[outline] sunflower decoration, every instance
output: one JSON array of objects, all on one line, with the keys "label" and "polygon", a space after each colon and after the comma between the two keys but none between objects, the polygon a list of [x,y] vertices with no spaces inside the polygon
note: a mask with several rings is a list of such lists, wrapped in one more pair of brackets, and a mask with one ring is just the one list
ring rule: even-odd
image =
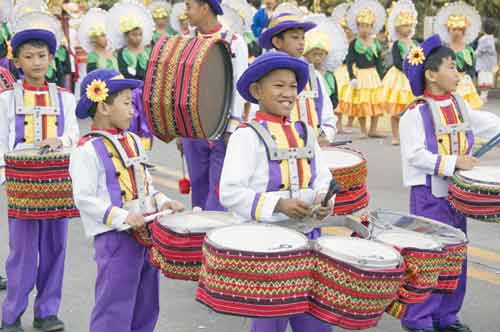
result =
[{"label": "sunflower decoration", "polygon": [[408,63],[414,66],[420,65],[423,64],[426,58],[423,49],[420,47],[413,47],[408,54]]},{"label": "sunflower decoration", "polygon": [[86,92],[87,98],[89,98],[92,102],[97,103],[103,102],[108,98],[108,94],[109,90],[107,87],[105,82],[101,80],[93,80],[91,84],[86,88]]}]

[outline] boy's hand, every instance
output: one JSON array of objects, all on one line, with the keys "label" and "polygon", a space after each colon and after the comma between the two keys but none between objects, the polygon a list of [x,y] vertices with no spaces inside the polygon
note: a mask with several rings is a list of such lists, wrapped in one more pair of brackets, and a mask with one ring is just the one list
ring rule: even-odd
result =
[{"label": "boy's hand", "polygon": [[318,143],[320,147],[326,147],[330,145],[330,141],[327,139],[325,134],[321,134],[318,138]]},{"label": "boy's hand", "polygon": [[160,211],[171,210],[175,213],[182,212],[183,212],[185,208],[183,204],[181,202],[175,201],[171,201],[167,202],[162,206]]},{"label": "boy's hand", "polygon": [[143,216],[143,215],[136,213],[129,213],[124,222],[124,224],[126,224],[130,226],[135,229],[138,228],[145,226],[145,220]]},{"label": "boy's hand", "polygon": [[456,163],[456,169],[465,170],[470,170],[473,168],[477,165],[479,161],[477,158],[470,156],[458,156]]},{"label": "boy's hand", "polygon": [[39,148],[47,146],[52,150],[55,150],[61,148],[63,145],[62,141],[60,139],[56,138],[49,138],[42,141],[36,145]]},{"label": "boy's hand", "polygon": [[276,206],[276,212],[280,212],[284,214],[293,219],[302,219],[310,215],[311,211],[311,206],[305,202],[297,199],[279,199],[279,200]]},{"label": "boy's hand", "polygon": [[317,211],[316,213],[316,217],[318,220],[322,220],[331,215],[332,213],[332,207],[330,206],[325,207],[321,206],[320,206]]}]

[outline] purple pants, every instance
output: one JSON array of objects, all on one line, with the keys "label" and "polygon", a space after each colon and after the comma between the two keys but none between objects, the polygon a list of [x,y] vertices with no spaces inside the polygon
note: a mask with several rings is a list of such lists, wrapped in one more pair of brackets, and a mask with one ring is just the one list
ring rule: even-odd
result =
[{"label": "purple pants", "polygon": [[[293,332],[332,332],[332,326],[308,314],[299,314],[288,317],[260,319],[253,319],[251,332],[285,332],[289,322]],[[317,228],[306,234],[308,238],[313,240],[321,236],[321,228]]]},{"label": "purple pants", "polygon": [[[467,262],[464,262],[457,290],[451,294],[441,294],[437,293],[433,294],[423,303],[408,306],[408,309],[402,320],[402,324],[406,327],[414,329],[430,328],[435,327],[445,327],[454,323],[458,320],[457,315],[461,308],[464,300],[466,288]],[[417,215],[440,221],[466,232],[466,218],[455,211],[448,202],[446,198],[437,198],[433,196],[429,187],[423,186],[416,186],[411,188],[410,205],[410,209],[411,213]]]},{"label": "purple pants", "polygon": [[8,280],[8,289],[3,305],[2,321],[7,324],[13,324],[25,311],[29,302],[29,296],[36,284],[37,292],[34,305],[34,313],[36,318],[45,318],[58,313],[61,300],[68,225],[68,219],[34,221],[13,219],[9,218],[9,254],[6,264],[6,272]]},{"label": "purple pants", "polygon": [[90,332],[108,332],[112,331],[129,332],[153,332],[159,316],[159,282],[158,271],[148,263],[147,249],[139,244],[129,233],[113,231],[96,236],[94,241],[95,253],[95,260],[97,264],[97,276],[95,290],[95,305],[92,312],[90,327]]},{"label": "purple pants", "polygon": [[182,140],[184,153],[186,157],[188,171],[190,178],[192,189],[192,207],[200,207],[204,210],[215,211],[224,211],[225,209],[221,204],[219,198],[219,184],[226,151],[226,147],[223,139],[211,141],[196,139],[189,139],[185,138]]}]

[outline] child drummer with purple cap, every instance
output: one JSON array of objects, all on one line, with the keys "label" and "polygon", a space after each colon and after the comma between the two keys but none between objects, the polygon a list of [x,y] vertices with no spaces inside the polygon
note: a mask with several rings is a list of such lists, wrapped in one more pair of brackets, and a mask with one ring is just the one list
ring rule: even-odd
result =
[{"label": "child drummer with purple cap", "polygon": [[121,331],[125,332],[140,331],[153,332],[159,315],[158,271],[148,262],[148,250],[122,228],[127,227],[138,229],[145,226],[144,215],[169,209],[175,212],[184,210],[182,204],[169,199],[162,193],[155,190],[146,166],[147,156],[139,137],[128,131],[133,114],[132,98],[133,90],[142,86],[142,81],[126,79],[117,70],[99,69],[87,75],[82,82],[81,96],[75,113],[81,118],[92,117],[92,131],[81,139],[70,160],[70,174],[72,178],[75,203],[79,210],[87,237],[94,237],[95,258],[97,266],[97,276],[95,290],[95,303],[91,318],[90,327],[91,332]]},{"label": "child drummer with purple cap", "polygon": [[[255,120],[240,126],[230,138],[222,172],[220,194],[222,204],[231,211],[249,219],[265,222],[271,222],[289,219],[302,219],[312,214],[313,209],[317,206],[317,218],[321,220],[332,212],[332,203],[324,207],[318,205],[324,198],[330,184],[331,174],[326,164],[321,162],[320,148],[317,142],[314,130],[303,121],[293,121],[290,117],[296,98],[308,82],[309,74],[308,64],[301,60],[281,52],[270,52],[261,56],[244,72],[237,84],[238,90],[245,100],[259,105],[260,110],[256,113]],[[331,332],[331,326],[307,314],[302,314],[283,318],[271,319],[253,319],[252,332],[285,332],[289,322],[294,331]],[[283,155],[275,158],[271,151],[286,151]],[[297,151],[295,157],[290,154],[290,150]]]},{"label": "child drummer with purple cap", "polygon": [[[314,130],[321,146],[327,145],[333,141],[336,133],[336,125],[337,119],[334,113],[333,106],[327,92],[327,86],[321,74],[315,69],[313,65],[309,65],[309,80],[303,91],[299,94],[289,118],[293,121],[306,121]],[[302,59],[305,46],[305,33],[310,30],[316,27],[315,23],[304,21],[303,17],[290,13],[279,13],[270,20],[268,28],[262,33],[259,39],[260,45],[266,49],[274,49],[278,51],[284,52],[293,57]]]},{"label": "child drummer with purple cap", "polygon": [[[439,36],[435,34],[410,51],[404,62],[403,68],[411,84],[413,94],[420,97],[408,107],[401,119],[400,134],[404,185],[410,188],[410,213],[439,221],[466,231],[466,217],[460,214],[452,208],[448,200],[448,177],[452,176],[456,170],[470,170],[477,164],[478,160],[471,155],[475,137],[490,139],[500,132],[500,118],[489,112],[472,112],[470,106],[459,96],[454,93],[460,80],[460,76],[457,70],[454,51],[443,45]],[[452,294],[432,294],[424,303],[409,305],[402,319],[402,325],[406,330],[414,332],[470,332],[470,328],[459,321],[458,315],[463,303],[466,286],[466,263],[464,263],[458,287]]]}]

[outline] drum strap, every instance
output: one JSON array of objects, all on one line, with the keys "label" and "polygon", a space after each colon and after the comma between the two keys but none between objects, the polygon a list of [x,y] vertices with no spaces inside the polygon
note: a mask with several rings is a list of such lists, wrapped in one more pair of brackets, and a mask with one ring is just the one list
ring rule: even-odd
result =
[{"label": "drum strap", "polygon": [[53,83],[48,83],[48,90],[50,101],[53,106],[42,106],[26,107],[24,104],[24,97],[22,84],[20,81],[13,83],[14,92],[16,115],[33,115],[34,138],[34,142],[37,143],[41,142],[43,139],[43,128],[42,115],[53,115],[58,116],[60,113],[60,109],[59,100],[57,96],[57,86]]},{"label": "drum strap", "polygon": [[143,172],[141,172],[141,168],[144,168],[143,164],[147,162],[148,158],[141,141],[139,137],[132,133],[128,132],[131,136],[134,142],[134,144],[138,152],[138,156],[133,158],[128,157],[127,153],[120,142],[112,135],[104,131],[91,131],[84,137],[100,137],[108,140],[113,146],[116,151],[117,151],[122,162],[126,168],[132,167],[136,184],[138,199],[141,211],[145,211],[146,204],[146,196],[144,182],[145,184],[145,176]]},{"label": "drum strap", "polygon": [[314,134],[313,129],[304,122],[300,121],[304,127],[306,136],[305,138],[306,146],[302,148],[286,148],[288,149],[279,148],[270,133],[257,121],[254,120],[248,123],[248,126],[253,129],[265,145],[269,161],[276,161],[287,160],[289,168],[290,192],[292,198],[298,198],[300,190],[298,163],[298,159],[312,159],[314,156]]},{"label": "drum strap", "polygon": [[304,90],[299,94],[298,98],[300,110],[299,111],[300,120],[308,123],[307,106],[307,99],[314,99],[318,98],[319,93],[318,92],[318,82],[316,72],[314,67],[311,63],[309,66],[309,78],[310,90]]},{"label": "drum strap", "polygon": [[450,135],[451,144],[452,148],[452,154],[457,155],[459,154],[459,146],[458,133],[464,133],[471,130],[469,115],[463,98],[457,95],[453,95],[454,100],[458,103],[458,112],[462,119],[462,123],[456,124],[444,124],[441,119],[441,114],[440,109],[436,102],[431,98],[424,97],[423,99],[429,106],[432,115],[436,137],[439,135],[446,134]]}]

